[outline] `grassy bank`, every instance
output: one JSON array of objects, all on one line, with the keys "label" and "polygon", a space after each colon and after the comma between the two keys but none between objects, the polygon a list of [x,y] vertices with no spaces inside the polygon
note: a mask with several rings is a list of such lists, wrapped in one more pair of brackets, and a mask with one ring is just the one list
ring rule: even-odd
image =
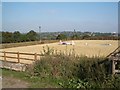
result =
[{"label": "grassy bank", "polygon": [[52,43],[59,41],[57,40],[42,40],[42,42],[38,41],[24,42],[15,43],[11,43],[1,44],[1,45],[0,49],[9,48],[15,47],[24,46],[35,45],[39,44]]}]

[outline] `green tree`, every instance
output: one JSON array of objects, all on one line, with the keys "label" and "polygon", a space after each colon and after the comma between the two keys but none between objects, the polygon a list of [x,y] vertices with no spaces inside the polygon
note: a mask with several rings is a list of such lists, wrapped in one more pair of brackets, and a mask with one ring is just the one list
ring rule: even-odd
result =
[{"label": "green tree", "polygon": [[62,40],[67,39],[67,36],[63,34],[59,34],[56,38],[58,40]]},{"label": "green tree", "polygon": [[20,39],[21,33],[19,31],[15,31],[13,34],[14,43],[15,42],[20,42],[21,40]]},{"label": "green tree", "polygon": [[37,33],[34,31],[32,30],[27,33],[27,38],[29,41],[33,41],[37,40]]},{"label": "green tree", "polygon": [[12,43],[13,41],[13,33],[9,32],[2,32],[2,43]]},{"label": "green tree", "polygon": [[90,36],[86,34],[87,35],[83,35],[82,38],[83,39],[90,39]]},{"label": "green tree", "polygon": [[73,39],[79,39],[79,36],[76,34],[71,37]]},{"label": "green tree", "polygon": [[24,42],[29,41],[27,38],[26,34],[21,34],[20,39],[21,42]]}]

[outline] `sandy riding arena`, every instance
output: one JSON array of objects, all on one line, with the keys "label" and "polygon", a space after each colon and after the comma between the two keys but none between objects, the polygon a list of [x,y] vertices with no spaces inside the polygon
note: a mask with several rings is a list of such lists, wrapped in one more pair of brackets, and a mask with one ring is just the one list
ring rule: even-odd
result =
[{"label": "sandy riding arena", "polygon": [[[118,41],[116,40],[74,40],[74,43],[76,44],[72,45],[63,45],[58,43],[60,42],[46,44],[38,45],[24,46],[20,47],[8,48],[4,49],[0,49],[0,51],[16,52],[32,53],[34,53],[41,54],[39,53],[43,52],[43,46],[46,50],[47,45],[50,49],[51,48],[54,50],[59,52],[70,53],[74,51],[75,54],[80,55],[84,55],[89,57],[96,56],[100,56],[100,57],[104,56],[104,57],[111,53],[113,51],[118,47]],[[66,42],[70,42],[72,41],[68,41]]]}]

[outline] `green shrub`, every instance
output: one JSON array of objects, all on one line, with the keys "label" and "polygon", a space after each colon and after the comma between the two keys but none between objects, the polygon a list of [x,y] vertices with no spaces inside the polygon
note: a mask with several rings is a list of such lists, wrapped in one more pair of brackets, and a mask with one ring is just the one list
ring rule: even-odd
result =
[{"label": "green shrub", "polygon": [[61,53],[59,54],[53,54],[53,49],[50,49],[48,46],[46,50],[42,50],[46,53],[43,54],[46,56],[41,57],[39,61],[38,59],[33,65],[29,66],[27,70],[28,74],[32,77],[32,76],[36,76],[42,78],[49,78],[54,80],[52,81],[58,81],[55,83],[58,83],[61,87],[66,88],[90,88],[94,89],[99,88],[120,88],[120,78],[117,77],[119,76],[113,76],[108,74],[108,71],[109,63],[105,62],[108,61],[104,58],[95,57],[89,58],[84,56],[80,57],[73,55],[65,55]]},{"label": "green shrub", "polygon": [[48,77],[61,78],[66,78],[64,79],[72,78],[76,76],[76,71],[74,71],[78,68],[76,66],[77,64],[73,61],[75,60],[71,60],[72,58],[65,56],[59,55],[52,57],[54,56],[49,55],[47,56],[46,56],[37,61],[31,66],[29,67],[27,71],[31,74],[29,75],[37,76],[46,77],[50,76]]},{"label": "green shrub", "polygon": [[79,66],[79,78],[83,80],[85,79],[88,80],[93,80],[91,81],[95,80],[93,81],[98,81],[98,82],[102,80],[104,80],[102,79],[107,77],[106,74],[106,70],[104,64],[98,64],[98,62],[102,61],[98,59],[100,58],[87,58],[84,60],[80,61]]},{"label": "green shrub", "polygon": [[83,81],[79,79],[77,79],[73,78],[75,79],[70,79],[69,82],[65,83],[67,82],[60,83],[58,84],[64,88],[75,88],[73,89],[82,88],[89,88],[90,86],[88,82]]}]

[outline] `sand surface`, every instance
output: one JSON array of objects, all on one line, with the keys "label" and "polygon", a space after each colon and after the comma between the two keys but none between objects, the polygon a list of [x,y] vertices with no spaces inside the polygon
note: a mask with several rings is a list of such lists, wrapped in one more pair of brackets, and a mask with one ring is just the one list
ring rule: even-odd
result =
[{"label": "sand surface", "polygon": [[[74,43],[75,41],[75,45],[59,45],[59,42],[47,44],[38,45],[24,46],[20,47],[8,48],[4,49],[0,49],[0,51],[8,51],[17,52],[32,53],[39,53],[39,54],[44,52],[43,49],[44,46],[46,50],[47,46],[58,52],[71,53],[74,51],[75,54],[80,55],[85,55],[89,57],[96,56],[100,56],[100,57],[104,56],[104,57],[111,53],[113,51],[118,47],[118,41],[116,40],[75,40]],[[21,55],[20,57],[33,58],[35,57],[33,56],[25,55]],[[28,63],[29,61],[24,60],[24,62]],[[10,56],[14,56],[16,55],[11,55],[10,53]],[[15,60],[13,59],[12,59],[13,61]],[[70,42],[72,41],[67,41]],[[38,59],[40,58],[39,56]],[[9,58],[8,60],[10,60]]]}]

